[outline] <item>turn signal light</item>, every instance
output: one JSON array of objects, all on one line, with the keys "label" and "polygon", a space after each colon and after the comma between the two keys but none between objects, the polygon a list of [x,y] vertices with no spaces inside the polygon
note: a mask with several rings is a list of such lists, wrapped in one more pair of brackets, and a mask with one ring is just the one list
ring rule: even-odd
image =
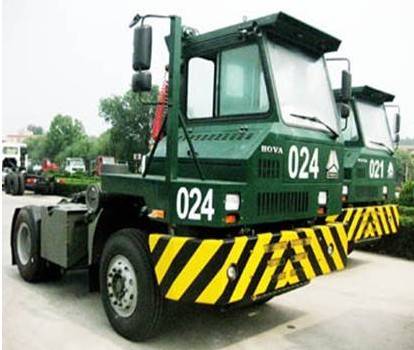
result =
[{"label": "turn signal light", "polygon": [[150,214],[148,216],[154,219],[165,219],[165,211],[163,210],[156,209],[152,210]]},{"label": "turn signal light", "polygon": [[237,221],[237,215],[235,214],[227,214],[225,218],[225,223],[228,224],[235,224]]},{"label": "turn signal light", "polygon": [[319,207],[317,210],[317,214],[320,215],[325,215],[326,213],[326,207]]}]

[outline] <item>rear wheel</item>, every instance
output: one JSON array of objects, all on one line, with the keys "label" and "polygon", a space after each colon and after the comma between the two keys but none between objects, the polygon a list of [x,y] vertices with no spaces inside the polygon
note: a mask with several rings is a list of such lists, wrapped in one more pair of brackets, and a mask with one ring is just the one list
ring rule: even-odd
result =
[{"label": "rear wheel", "polygon": [[17,195],[23,195],[25,190],[25,177],[23,173],[18,173],[17,176],[18,190],[16,194]]},{"label": "rear wheel", "polygon": [[35,282],[45,280],[54,279],[61,275],[59,266],[49,263],[40,256],[40,234],[39,230],[40,224],[40,220],[35,220],[35,217],[31,208],[28,208],[22,208],[18,214],[12,234],[12,249],[19,272],[23,279],[28,282]]},{"label": "rear wheel", "polygon": [[7,174],[4,181],[5,181],[4,186],[5,186],[5,190],[6,194],[10,194],[11,193],[10,180],[10,174]]},{"label": "rear wheel", "polygon": [[10,175],[9,173],[9,179],[10,193],[13,195],[18,195],[19,191],[19,183],[18,174],[14,172],[13,171]]},{"label": "rear wheel", "polygon": [[158,329],[161,319],[163,301],[156,280],[147,241],[147,236],[142,232],[136,229],[122,229],[109,238],[104,248],[100,265],[100,286],[102,302],[107,316],[113,328],[121,335],[129,340],[140,341],[147,339],[154,335]]}]

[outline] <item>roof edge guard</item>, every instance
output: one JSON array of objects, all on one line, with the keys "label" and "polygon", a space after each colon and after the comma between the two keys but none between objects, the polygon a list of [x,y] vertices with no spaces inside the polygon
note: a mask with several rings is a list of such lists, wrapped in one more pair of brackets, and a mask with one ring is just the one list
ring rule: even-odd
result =
[{"label": "roof edge guard", "polygon": [[392,102],[394,99],[394,95],[385,92],[377,89],[375,89],[369,86],[365,85],[366,86],[361,86],[352,88],[352,93],[353,97],[374,103],[380,105],[386,102]]},{"label": "roof edge guard", "polygon": [[199,35],[193,36],[185,40],[186,45],[189,50],[195,49],[197,52],[198,46],[207,44],[207,42],[217,42],[226,39],[236,36],[240,40],[244,39],[240,33],[243,29],[248,29],[254,26],[265,32],[274,40],[278,42],[295,46],[313,56],[319,57],[328,52],[337,51],[342,41],[293,17],[282,12],[278,13],[248,21]]}]

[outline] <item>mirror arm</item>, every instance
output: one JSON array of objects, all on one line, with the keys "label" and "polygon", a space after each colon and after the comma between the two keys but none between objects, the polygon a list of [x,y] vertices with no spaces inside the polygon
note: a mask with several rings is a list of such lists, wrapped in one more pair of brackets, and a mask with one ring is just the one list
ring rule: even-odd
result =
[{"label": "mirror arm", "polygon": [[341,131],[345,131],[347,129],[348,125],[348,119],[350,118],[344,118],[345,120],[345,124],[343,128],[342,127]]},{"label": "mirror arm", "polygon": [[141,16],[138,14],[136,14],[133,19],[129,25],[129,28],[131,28],[138,24],[141,20],[141,25],[145,24],[144,23],[145,19],[150,18],[169,19],[173,16],[168,15],[168,16],[163,15],[151,14]]},{"label": "mirror arm", "polygon": [[335,57],[331,58],[326,58],[326,61],[331,61],[346,62],[347,64],[347,69],[348,73],[351,73],[351,63],[350,59],[343,57]]}]

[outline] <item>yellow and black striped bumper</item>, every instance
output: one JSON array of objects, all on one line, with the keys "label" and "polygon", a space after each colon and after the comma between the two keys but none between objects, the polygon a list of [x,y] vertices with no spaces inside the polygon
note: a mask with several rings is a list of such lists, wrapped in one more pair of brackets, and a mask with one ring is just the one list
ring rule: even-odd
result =
[{"label": "yellow and black striped bumper", "polygon": [[[253,236],[239,236],[232,239],[200,239],[160,234],[150,234],[149,244],[154,264],[155,274],[162,293],[167,299],[179,301],[223,306],[240,302],[250,302],[265,296],[280,294],[304,285],[316,276],[343,269],[346,263],[347,239],[343,224],[332,224],[321,226],[285,231],[276,234],[264,233]],[[227,272],[232,265],[237,272],[236,278],[230,279]]]},{"label": "yellow and black striped bumper", "polygon": [[377,239],[397,233],[399,228],[399,214],[397,205],[383,205],[381,206],[357,207],[344,209],[340,215],[336,216],[331,216],[327,218],[327,222],[333,223],[331,222],[343,223],[347,232],[348,241],[350,246],[352,246],[372,240]]}]

